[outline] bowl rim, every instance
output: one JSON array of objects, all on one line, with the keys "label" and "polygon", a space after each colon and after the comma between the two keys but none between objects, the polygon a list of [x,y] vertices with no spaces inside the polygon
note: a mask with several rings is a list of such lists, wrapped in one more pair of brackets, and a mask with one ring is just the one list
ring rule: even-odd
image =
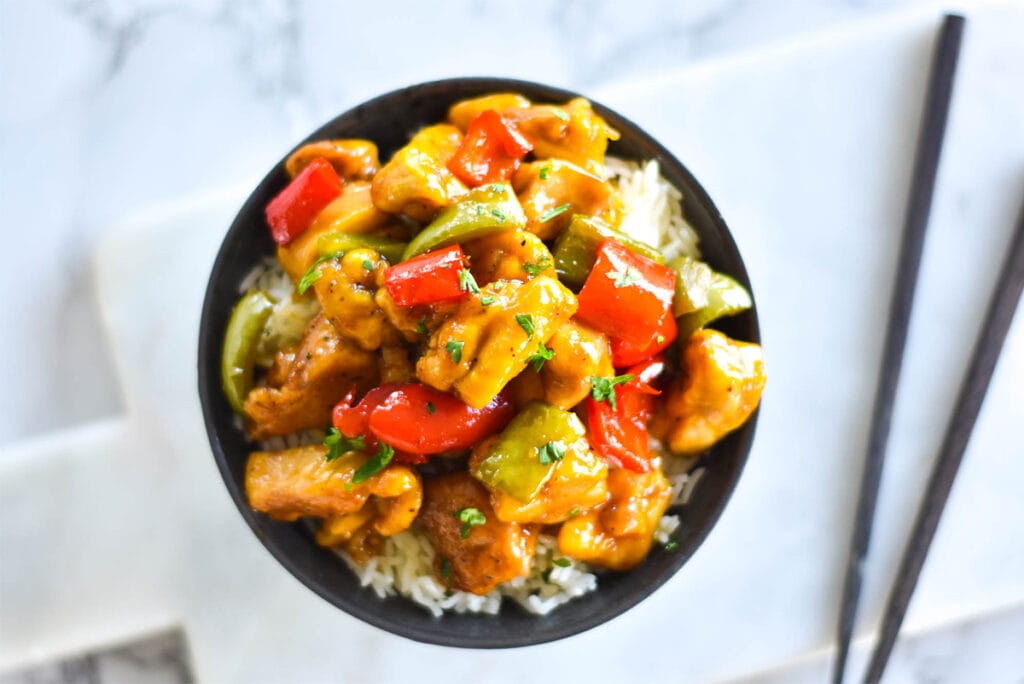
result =
[{"label": "bowl rim", "polygon": [[[308,572],[273,539],[261,532],[257,513],[248,505],[243,484],[234,479],[211,407],[221,386],[219,374],[211,378],[211,355],[215,356],[219,368],[220,341],[211,339],[214,311],[217,307],[215,286],[228,258],[227,246],[235,232],[243,228],[243,218],[252,212],[255,201],[294,149],[306,143],[324,138],[344,120],[394,99],[445,88],[470,89],[480,95],[492,92],[541,92],[545,101],[562,102],[585,96],[574,91],[537,82],[499,77],[475,76],[442,79],[418,83],[386,92],[348,108],[319,127],[299,142],[265,174],[240,207],[224,235],[210,271],[203,302],[198,339],[198,389],[204,424],[218,470],[235,505],[251,530],[271,555],[295,578],[326,601],[350,615],[385,632],[424,643],[457,648],[486,649],[516,648],[546,643],[576,635],[608,622],[633,608],[668,582],[691,558],[717,524],[738,483],[749,457],[760,413],[760,405],[737,432],[735,474],[724,482],[714,506],[708,511],[706,521],[689,540],[689,547],[674,550],[674,559],[661,574],[625,596],[617,604],[581,619],[564,621],[551,628],[517,636],[496,632],[459,639],[416,625],[398,623],[385,617],[386,611],[369,609],[358,603],[347,601],[324,580]],[[746,285],[754,303],[750,310],[750,342],[761,343],[757,306],[744,262],[732,234],[718,208],[696,177],[671,152],[633,121],[595,100],[588,98],[597,113],[616,129],[636,136],[653,151],[662,167],[669,166],[689,184],[687,200],[701,205],[720,236],[726,256],[740,267],[729,274]],[[587,598],[589,593],[557,608],[552,613],[558,613]],[[501,617],[482,614],[472,616],[486,621]],[[507,611],[514,601],[503,601],[502,610]],[[399,600],[413,602],[398,595]]]}]

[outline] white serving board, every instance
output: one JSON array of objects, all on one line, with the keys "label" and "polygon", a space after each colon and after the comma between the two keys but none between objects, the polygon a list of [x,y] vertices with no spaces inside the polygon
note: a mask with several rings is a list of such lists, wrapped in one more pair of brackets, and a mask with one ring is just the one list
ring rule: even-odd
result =
[{"label": "white serving board", "polygon": [[[207,444],[195,391],[195,351],[200,303],[215,249],[245,193],[239,188],[161,208],[110,230],[96,256],[98,294],[129,410],[123,418],[34,440],[0,460],[0,671],[178,623],[185,627],[200,682],[406,681],[431,677],[440,681],[604,681],[712,681],[762,670],[826,647],[833,637],[841,583],[928,60],[940,14],[919,11],[805,41],[592,94],[647,127],[696,173],[719,204],[746,259],[761,312],[769,376],[759,430],[747,469],[716,529],[684,569],[648,601],[600,628],[562,642],[511,651],[454,651],[395,638],[335,610],[286,573],[249,532],[222,485]],[[1019,39],[1024,7],[1007,5],[972,9],[926,250],[864,594],[860,632],[873,629],[963,368],[1024,188],[1024,47]],[[908,618],[908,628],[919,630],[1024,600],[1024,451],[1018,434],[1024,418],[1024,321],[1016,321]]]}]

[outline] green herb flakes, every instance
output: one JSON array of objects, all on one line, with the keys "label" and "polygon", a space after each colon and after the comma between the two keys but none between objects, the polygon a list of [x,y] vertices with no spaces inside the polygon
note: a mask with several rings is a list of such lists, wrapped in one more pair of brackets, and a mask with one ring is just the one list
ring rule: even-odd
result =
[{"label": "green herb flakes", "polygon": [[480,290],[474,277],[469,270],[464,268],[459,271],[459,288],[463,291],[473,293],[479,293]]},{"label": "green herb flakes", "polygon": [[554,115],[561,120],[565,122],[571,121],[569,116],[563,109],[555,107],[557,108],[553,108]]},{"label": "green herb flakes", "polygon": [[372,261],[368,259],[362,261],[363,268],[367,271],[374,271],[374,265]]},{"label": "green herb flakes", "polygon": [[538,448],[538,458],[541,465],[549,465],[564,458],[565,454],[565,447],[561,442],[555,441],[550,441]]},{"label": "green herb flakes", "polygon": [[613,280],[615,288],[621,288],[638,282],[641,278],[641,273],[635,268],[630,266],[620,271],[611,271],[606,273],[606,277]]},{"label": "green herb flakes", "polygon": [[570,203],[565,203],[550,210],[541,216],[539,220],[540,223],[544,223],[566,212],[570,207]]},{"label": "green herb flakes", "polygon": [[581,510],[579,506],[575,506],[569,513],[571,519],[577,516],[581,513]]},{"label": "green herb flakes", "polygon": [[331,254],[322,256],[315,260],[300,280],[298,285],[297,290],[300,295],[305,293],[313,284],[321,278],[322,274],[319,268],[324,262],[343,256],[343,251]]},{"label": "green herb flakes", "polygon": [[539,373],[541,370],[545,362],[554,358],[554,351],[551,349],[546,347],[543,342],[539,342],[538,351],[530,355],[527,359],[527,364],[533,364],[534,370]]},{"label": "green herb flakes", "polygon": [[439,570],[441,578],[446,584],[450,584],[452,577],[452,568],[450,560],[447,558],[443,558],[440,563]]},{"label": "green herb flakes", "polygon": [[416,333],[428,336],[429,332],[426,326],[426,320],[427,316],[425,315],[420,318],[420,319],[415,330]]},{"label": "green herb flakes", "polygon": [[485,295],[480,298],[481,305],[485,306],[489,306],[495,302],[496,298],[493,296]]},{"label": "green herb flakes", "polygon": [[363,482],[384,469],[391,461],[395,453],[394,448],[387,444],[381,442],[376,453],[361,466],[355,473],[352,478],[352,483],[359,484]]},{"label": "green herb flakes", "polygon": [[450,354],[452,362],[456,364],[460,363],[462,359],[462,354],[464,343],[461,341],[450,340],[446,345],[445,350]]},{"label": "green herb flakes", "polygon": [[571,561],[566,558],[556,558],[552,560],[553,564],[559,567],[563,567],[563,568],[571,566]]},{"label": "green herb flakes", "polygon": [[532,320],[532,316],[528,314],[515,314],[515,320],[519,325],[527,334],[531,339],[535,331],[534,324]]},{"label": "green herb flakes", "polygon": [[462,524],[460,535],[462,539],[467,539],[472,527],[482,525],[486,523],[486,516],[478,509],[474,507],[467,507],[456,512],[455,515]]},{"label": "green herb flakes", "polygon": [[539,172],[539,176],[541,180],[546,180],[549,178],[551,171],[551,165],[549,164],[542,167]]},{"label": "green herb flakes", "polygon": [[490,211],[497,219],[499,223],[504,223],[507,219],[506,215],[501,209],[495,208]]},{"label": "green herb flakes", "polygon": [[666,339],[664,335],[660,334],[656,336],[656,342],[659,346],[664,344]]},{"label": "green herb flakes", "polygon": [[436,411],[436,407],[433,403],[428,401],[426,404],[426,408],[429,415],[433,415]]},{"label": "green herb flakes", "polygon": [[664,549],[667,551],[674,551],[679,547],[679,543],[674,539],[669,539],[664,545]]},{"label": "green herb flakes", "polygon": [[597,401],[607,401],[613,409],[617,409],[616,396],[614,389],[615,386],[628,382],[633,379],[633,375],[627,374],[610,378],[591,376],[591,397]]},{"label": "green herb flakes", "polygon": [[545,256],[539,263],[524,262],[521,269],[531,277],[535,277],[552,266],[551,260]]},{"label": "green herb flakes", "polygon": [[331,427],[328,431],[323,441],[323,445],[328,447],[328,451],[325,457],[326,462],[330,462],[335,460],[342,455],[351,451],[363,451],[366,447],[364,435],[358,435],[354,438],[349,438],[342,434],[337,428]]}]

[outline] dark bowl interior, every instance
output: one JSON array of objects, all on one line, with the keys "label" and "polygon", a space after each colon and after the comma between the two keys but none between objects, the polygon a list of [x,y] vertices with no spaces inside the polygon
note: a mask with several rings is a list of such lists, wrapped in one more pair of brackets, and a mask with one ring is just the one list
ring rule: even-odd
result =
[{"label": "dark bowl interior", "polygon": [[[598,625],[633,607],[667,581],[693,554],[718,519],[741,473],[755,432],[756,414],[739,430],[729,435],[700,460],[705,472],[689,503],[681,511],[681,525],[674,535],[679,547],[667,552],[657,544],[643,564],[629,573],[602,575],[597,591],[560,607],[547,616],[530,615],[508,601],[497,616],[447,614],[435,619],[421,607],[400,596],[379,600],[371,590],[361,588],[355,575],[330,551],[317,545],[306,525],[275,521],[249,508],[244,491],[244,466],[252,445],[235,425],[233,414],[221,390],[219,364],[222,338],[243,277],[262,258],[273,253],[274,247],[262,213],[266,204],[287,182],[283,160],[272,169],[246,201],[225,236],[210,277],[202,313],[198,352],[199,392],[209,439],[225,484],[245,520],[272,555],[309,588],[342,610],[377,627],[418,641],[458,647],[499,648],[537,644],[573,635]],[[493,78],[461,78],[417,85],[383,95],[336,117],[302,142],[328,138],[360,137],[376,141],[384,161],[420,127],[442,120],[452,102],[490,92],[513,91],[539,102],[564,102],[578,94],[535,83]],[[633,123],[595,102],[595,110],[623,135],[621,140],[611,143],[608,153],[627,159],[658,159],[664,176],[684,194],[684,214],[699,233],[703,256],[711,265],[751,287],[740,254],[717,208],[691,173],[664,148]],[[756,308],[721,324],[724,333],[743,340],[760,342]]]}]

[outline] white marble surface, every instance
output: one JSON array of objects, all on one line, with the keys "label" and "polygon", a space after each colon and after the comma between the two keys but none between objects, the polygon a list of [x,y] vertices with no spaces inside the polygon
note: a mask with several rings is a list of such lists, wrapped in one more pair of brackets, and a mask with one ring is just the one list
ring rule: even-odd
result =
[{"label": "white marble surface", "polygon": [[[3,274],[8,291],[21,292],[32,282],[34,296],[10,300],[4,309],[8,332],[0,346],[11,358],[30,348],[45,363],[15,364],[7,370],[21,400],[0,416],[1,460],[50,451],[61,436],[45,437],[48,431],[120,413],[127,406],[154,413],[158,407],[119,389],[93,294],[89,256],[99,235],[121,216],[160,200],[229,184],[261,174],[292,142],[321,121],[363,97],[416,80],[469,73],[491,73],[543,80],[597,94],[628,113],[636,106],[657,135],[671,139],[674,116],[638,102],[657,65],[670,69],[886,11],[892,3],[751,3],[704,2],[635,4],[567,3],[510,7],[480,3],[452,4],[444,17],[417,5],[397,10],[291,3],[8,3],[0,4],[0,210],[10,223],[32,228],[8,231],[21,253],[47,255],[40,259],[17,259]],[[1001,618],[970,648],[949,647],[966,652],[967,661],[940,665],[949,672],[971,672],[1024,638],[1024,617]],[[719,167],[711,152],[682,138],[668,143],[701,175],[716,198],[739,192],[733,169]],[[152,621],[174,624],[192,611],[146,589],[177,586],[170,574],[144,586],[126,587],[117,605],[152,604]],[[897,524],[881,535],[886,540],[870,596],[885,584],[903,528]],[[964,210],[987,227],[1012,215],[1019,191],[1006,181],[1006,206]],[[221,533],[238,535],[241,521],[219,501],[201,503],[196,513],[223,520]],[[962,566],[958,571],[978,607],[988,598],[977,586],[999,570]],[[989,155],[999,144],[984,136],[985,120],[967,104],[958,111]],[[895,465],[898,475],[921,465],[933,443],[893,444],[911,455]],[[882,173],[875,189],[884,200],[867,217],[898,215],[901,192],[887,191]],[[118,421],[76,430],[79,451],[87,455],[90,439],[110,438]],[[402,47],[424,34],[451,35],[443,48],[423,54]],[[879,112],[850,111],[847,127],[877,133]],[[903,420],[925,423],[944,411],[949,398],[941,394],[930,412],[907,408]],[[946,605],[939,598],[916,605],[919,628],[949,616],[928,607]],[[728,217],[760,229],[759,216],[733,196]],[[799,138],[792,122],[778,121],[747,134]],[[928,672],[895,663],[893,681],[933,680]],[[973,186],[955,183],[949,206],[970,205]],[[9,525],[0,539],[0,563],[10,563],[15,543]],[[882,512],[897,519],[908,511],[914,497],[885,505]],[[695,126],[715,112],[702,112],[699,103],[680,115]],[[769,290],[790,286],[766,271],[754,282]],[[59,642],[76,648],[93,643],[87,629]],[[766,236],[752,230],[745,236],[744,251],[758,250]],[[149,561],[170,553],[155,542],[138,552]],[[899,178],[909,150],[901,148],[891,161]],[[944,389],[953,386],[958,367],[938,373]],[[362,634],[350,621],[318,613],[322,619]],[[193,406],[171,409],[184,422],[195,420]],[[11,624],[1,622],[0,640],[12,643]],[[69,603],[68,624],[87,624]],[[934,369],[909,366],[918,383]],[[713,85],[717,66],[711,63],[700,77]],[[381,50],[365,36],[393,36]],[[846,507],[829,512],[842,530]],[[14,443],[23,437],[43,435],[28,448]],[[820,586],[822,600],[831,601],[836,587]],[[920,94],[909,91],[900,102],[912,107]],[[296,591],[285,577],[280,600]],[[640,80],[634,93],[614,84]],[[865,608],[869,618],[878,612],[878,597]],[[970,334],[950,354],[963,356]],[[394,15],[408,17],[404,26],[391,26]],[[927,310],[942,308],[942,290]],[[1020,681],[1023,673],[1010,671],[1004,681]],[[824,624],[807,624],[808,633],[819,634]],[[41,462],[38,475],[57,475]],[[350,26],[371,26],[361,37]],[[165,626],[140,622],[139,631]],[[930,278],[941,281],[940,260]],[[129,358],[127,364],[145,364],[146,358]],[[214,638],[200,630],[189,638]],[[530,47],[509,57],[523,41]],[[732,113],[739,126],[747,113]],[[985,503],[996,514],[998,503]]]}]

